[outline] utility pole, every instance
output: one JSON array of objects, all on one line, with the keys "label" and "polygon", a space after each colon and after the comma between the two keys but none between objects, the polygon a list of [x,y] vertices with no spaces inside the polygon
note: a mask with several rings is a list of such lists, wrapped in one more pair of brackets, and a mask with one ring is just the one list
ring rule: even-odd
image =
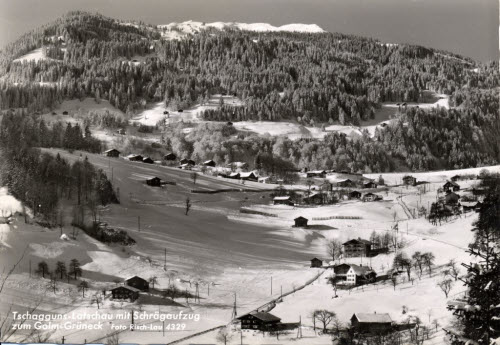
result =
[{"label": "utility pole", "polygon": [[271,291],[271,297],[273,293],[272,289],[273,291],[272,280],[272,275],[270,281],[271,285],[270,283]]},{"label": "utility pole", "polygon": [[65,342],[65,338],[63,335],[62,340],[62,344],[66,343]]},{"label": "utility pole", "polygon": [[297,335],[297,338],[302,338],[301,322],[301,315],[299,315],[299,323]]},{"label": "utility pole", "polygon": [[237,315],[237,306],[236,297],[236,293],[234,293],[234,302],[233,309],[232,313],[231,320],[235,319]]},{"label": "utility pole", "polygon": [[138,231],[140,232],[141,231],[140,216],[138,216]]},{"label": "utility pole", "polygon": [[164,269],[166,272],[167,268],[167,264],[166,266],[167,260],[167,250],[168,249],[164,248]]}]

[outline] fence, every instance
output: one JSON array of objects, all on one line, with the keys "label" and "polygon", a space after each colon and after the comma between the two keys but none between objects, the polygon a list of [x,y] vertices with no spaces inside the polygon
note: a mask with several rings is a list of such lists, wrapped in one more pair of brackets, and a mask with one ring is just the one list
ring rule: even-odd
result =
[{"label": "fence", "polygon": [[238,211],[240,211],[240,213],[250,214],[254,214],[259,215],[271,217],[279,217],[275,214],[273,214],[259,211],[248,209],[242,208]]},{"label": "fence", "polygon": [[362,217],[356,216],[331,216],[327,217],[313,217],[312,220],[324,220],[341,219],[362,219]]}]

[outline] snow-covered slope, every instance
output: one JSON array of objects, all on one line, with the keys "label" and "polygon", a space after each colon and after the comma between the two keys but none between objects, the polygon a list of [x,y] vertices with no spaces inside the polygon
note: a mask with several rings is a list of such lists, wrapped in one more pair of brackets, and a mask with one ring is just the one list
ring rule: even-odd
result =
[{"label": "snow-covered slope", "polygon": [[258,32],[275,32],[279,31],[292,32],[315,33],[321,33],[326,32],[316,24],[289,24],[277,27],[267,23],[252,23],[220,22],[207,23],[192,21],[191,20],[180,23],[172,23],[165,25],[158,25],[159,29],[167,31],[175,31],[186,34],[195,33],[208,28],[213,28],[221,30],[228,29],[237,29]]}]

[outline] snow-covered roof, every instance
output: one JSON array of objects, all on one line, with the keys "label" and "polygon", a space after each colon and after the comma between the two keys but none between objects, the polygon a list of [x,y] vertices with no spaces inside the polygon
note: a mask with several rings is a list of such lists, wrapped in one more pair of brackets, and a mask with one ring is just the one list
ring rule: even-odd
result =
[{"label": "snow-covered roof", "polygon": [[105,151],[103,152],[108,153],[114,151],[118,151],[119,152],[117,149],[113,148]]},{"label": "snow-covered roof", "polygon": [[249,177],[253,175],[254,176],[256,176],[254,172],[241,172],[240,175],[240,177]]},{"label": "snow-covered roof", "polygon": [[265,312],[253,311],[249,313],[241,316],[237,319],[240,319],[248,315],[251,315],[261,320],[261,321],[274,322],[278,322],[281,320],[280,318],[275,316],[272,314]]},{"label": "snow-covered roof", "polygon": [[365,275],[369,273],[374,272],[370,267],[365,266],[361,266],[353,264],[348,265],[351,267],[356,274],[357,275]]},{"label": "snow-covered roof", "polygon": [[373,313],[374,314],[368,313],[356,313],[355,312],[354,317],[356,317],[359,322],[370,323],[391,323],[392,319],[390,318],[389,314],[385,313],[381,314]]},{"label": "snow-covered roof", "polygon": [[280,196],[278,197],[274,197],[273,201],[274,200],[289,200],[290,198],[290,196]]}]

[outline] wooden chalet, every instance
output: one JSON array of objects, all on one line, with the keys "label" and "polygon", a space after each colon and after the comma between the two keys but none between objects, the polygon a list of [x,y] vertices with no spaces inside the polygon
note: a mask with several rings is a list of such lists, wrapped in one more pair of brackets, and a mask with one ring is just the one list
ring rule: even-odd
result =
[{"label": "wooden chalet", "polygon": [[460,187],[456,182],[452,181],[447,181],[443,186],[443,190],[446,191],[453,191],[453,192],[461,190],[460,189]]},{"label": "wooden chalet", "polygon": [[253,311],[249,313],[241,316],[237,318],[241,323],[241,329],[255,330],[264,331],[271,331],[275,329],[280,323],[281,319],[271,314],[266,312]]},{"label": "wooden chalet", "polygon": [[362,192],[357,191],[353,191],[349,193],[349,197],[352,199],[360,199],[362,194],[360,193]]},{"label": "wooden chalet", "polygon": [[119,150],[112,148],[114,149],[110,149],[104,152],[104,154],[108,157],[115,157],[113,158],[119,157],[120,153],[120,151],[117,151]]},{"label": "wooden chalet", "polygon": [[294,204],[292,201],[290,196],[276,196],[278,197],[274,197],[273,202],[274,205],[285,205],[294,206]]},{"label": "wooden chalet", "polygon": [[195,165],[195,161],[194,161],[190,159],[184,158],[180,160],[180,164],[183,165],[185,164],[193,166]]},{"label": "wooden chalet", "polygon": [[307,227],[308,223],[308,219],[304,217],[300,216],[294,219],[294,226],[297,227]]},{"label": "wooden chalet", "polygon": [[154,160],[149,157],[144,157],[142,161],[144,163],[150,164],[154,164]]},{"label": "wooden chalet", "polygon": [[367,313],[355,313],[351,318],[351,324],[354,330],[359,333],[378,334],[384,334],[389,333],[392,329],[392,320],[387,313],[380,314],[374,313],[373,314]]},{"label": "wooden chalet", "polygon": [[404,185],[408,185],[415,186],[417,183],[417,179],[415,177],[408,175],[407,175],[402,178],[403,182]]},{"label": "wooden chalet", "polygon": [[162,180],[158,177],[153,177],[148,179],[147,178],[146,183],[147,185],[152,186],[158,187],[162,185]]},{"label": "wooden chalet", "polygon": [[357,239],[353,239],[343,243],[343,252],[344,258],[355,257],[364,257],[371,256],[371,249],[372,245],[371,241],[359,238]]},{"label": "wooden chalet", "polygon": [[320,205],[324,203],[324,197],[322,193],[311,193],[310,195],[303,198],[303,201],[307,204]]},{"label": "wooden chalet", "polygon": [[319,177],[320,178],[325,178],[326,176],[326,171],[324,170],[316,170],[314,171],[310,171],[306,172],[306,177],[309,178]]},{"label": "wooden chalet", "polygon": [[135,154],[131,154],[127,156],[127,159],[130,161],[141,161],[143,160],[143,156]]},{"label": "wooden chalet", "polygon": [[146,280],[138,276],[134,276],[125,280],[125,283],[127,286],[135,288],[141,291],[148,291],[149,289],[149,282]]},{"label": "wooden chalet", "polygon": [[216,165],[215,161],[211,160],[206,160],[208,161],[203,162],[203,165],[209,167],[215,167]]},{"label": "wooden chalet", "polygon": [[121,300],[127,299],[131,301],[136,301],[139,296],[139,294],[140,290],[130,286],[119,286],[110,290],[112,295],[112,299]]},{"label": "wooden chalet", "polygon": [[479,210],[482,204],[481,202],[477,201],[461,201],[460,203],[462,207],[464,212],[477,211]]},{"label": "wooden chalet", "polygon": [[373,181],[370,181],[363,183],[363,188],[367,188],[372,189],[377,188],[377,184]]},{"label": "wooden chalet", "polygon": [[311,263],[310,267],[313,268],[319,268],[323,267],[323,262],[322,260],[315,257],[316,258],[310,259]]},{"label": "wooden chalet", "polygon": [[257,182],[258,180],[258,178],[254,172],[241,172],[239,178],[242,180],[248,181],[252,181]]},{"label": "wooden chalet", "polygon": [[174,161],[178,158],[177,157],[174,153],[169,153],[165,155],[163,156],[165,157],[163,157],[165,161]]},{"label": "wooden chalet", "polygon": [[345,187],[349,188],[350,187],[354,187],[354,182],[350,179],[342,179],[337,181],[336,184],[337,187]]},{"label": "wooden chalet", "polygon": [[375,281],[377,275],[370,267],[344,263],[334,266],[335,282],[344,285],[348,285],[355,286],[370,283]]},{"label": "wooden chalet", "polygon": [[383,197],[377,194],[371,193],[367,193],[363,195],[362,200],[365,202],[369,202],[378,201],[383,199]]}]

